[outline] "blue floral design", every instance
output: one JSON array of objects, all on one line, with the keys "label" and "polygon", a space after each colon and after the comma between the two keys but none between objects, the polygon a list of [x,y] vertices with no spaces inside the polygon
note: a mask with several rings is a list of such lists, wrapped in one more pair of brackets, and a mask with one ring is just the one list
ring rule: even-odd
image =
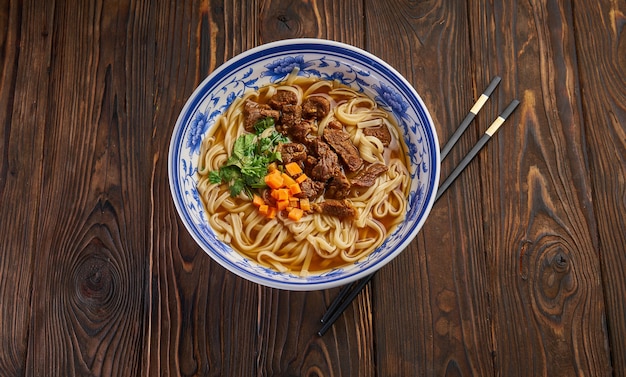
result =
[{"label": "blue floral design", "polygon": [[195,117],[190,123],[189,128],[189,137],[187,141],[187,146],[191,150],[192,154],[199,153],[199,148],[202,140],[202,136],[208,127],[208,122],[206,114],[198,112]]},{"label": "blue floral design", "polygon": [[226,244],[217,239],[207,221],[200,195],[197,191],[197,162],[202,138],[214,122],[232,103],[250,89],[257,90],[260,86],[285,80],[295,67],[300,77],[315,77],[338,82],[360,92],[368,92],[380,106],[394,115],[402,134],[406,139],[407,157],[411,162],[412,185],[410,189],[407,218],[417,218],[422,213],[428,192],[433,191],[433,181],[429,172],[435,171],[426,135],[428,124],[414,109],[422,107],[404,99],[400,94],[406,90],[385,78],[390,74],[382,67],[375,65],[369,60],[361,60],[331,52],[322,51],[315,53],[303,50],[289,51],[289,56],[272,55],[240,61],[233,65],[235,70],[232,74],[213,78],[200,95],[207,95],[197,104],[197,108],[186,116],[185,131],[177,136],[185,147],[178,149],[178,155],[169,157],[170,161],[178,162],[175,172],[175,199],[184,209],[184,224],[202,240],[202,246],[232,271],[244,271],[246,275],[258,277],[260,281],[278,280],[286,286],[297,286],[301,283],[323,283],[377,264],[379,259],[393,252],[390,246],[394,247],[405,240],[410,230],[398,229],[376,250],[350,270],[336,269],[314,277],[300,277],[288,274],[281,274],[274,270],[261,266],[250,260],[243,259]]},{"label": "blue floral design", "polygon": [[344,85],[348,85],[350,84],[350,80],[346,79],[343,72],[337,71],[336,71],[331,74],[322,73],[321,76],[324,80],[335,81],[339,82]]},{"label": "blue floral design", "polygon": [[311,61],[305,62],[303,56],[299,55],[300,56],[293,57],[289,56],[284,58],[275,60],[271,63],[266,65],[267,70],[261,73],[261,77],[270,76],[272,82],[276,82],[281,80],[285,78],[288,74],[292,72],[294,68],[298,68],[301,72],[307,70],[305,69],[313,65]]},{"label": "blue floral design", "polygon": [[381,82],[380,86],[374,85],[372,86],[378,95],[375,100],[385,107],[389,109],[397,116],[401,118],[407,118],[408,116],[406,113],[409,106],[402,98],[400,94],[396,92],[390,87]]}]

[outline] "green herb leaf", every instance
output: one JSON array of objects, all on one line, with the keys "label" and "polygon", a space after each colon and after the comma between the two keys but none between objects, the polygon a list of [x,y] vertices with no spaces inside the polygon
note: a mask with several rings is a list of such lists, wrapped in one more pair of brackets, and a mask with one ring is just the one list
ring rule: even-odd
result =
[{"label": "green herb leaf", "polygon": [[221,167],[219,173],[221,177],[223,182],[229,183],[238,179],[241,177],[241,172],[239,167],[235,165],[229,165]]},{"label": "green herb leaf", "polygon": [[219,172],[217,171],[210,171],[209,174],[208,178],[210,183],[214,184],[218,184],[222,182],[222,178]]},{"label": "green herb leaf", "polygon": [[238,196],[244,188],[245,186],[244,182],[241,180],[234,180],[229,187],[231,196],[234,197]]},{"label": "green herb leaf", "polygon": [[277,149],[280,144],[289,142],[288,138],[275,130],[270,131],[268,137],[260,137],[260,135],[270,128],[274,127],[274,118],[265,118],[255,124],[255,130],[258,134],[247,133],[240,136],[234,141],[232,153],[224,165],[220,167],[219,172],[210,171],[209,178],[210,182],[215,183],[222,182],[228,184],[231,196],[238,196],[243,190],[251,199],[253,195],[252,189],[266,188],[264,178],[268,171],[269,164],[275,161],[282,161],[280,153]]},{"label": "green herb leaf", "polygon": [[274,127],[275,123],[273,118],[269,117],[260,120],[255,123],[254,128],[256,132],[257,135],[260,135],[264,131],[270,127]]},{"label": "green herb leaf", "polygon": [[232,157],[235,157],[239,159],[243,159],[246,156],[252,155],[254,150],[256,138],[255,134],[244,134],[237,138],[233,147]]}]

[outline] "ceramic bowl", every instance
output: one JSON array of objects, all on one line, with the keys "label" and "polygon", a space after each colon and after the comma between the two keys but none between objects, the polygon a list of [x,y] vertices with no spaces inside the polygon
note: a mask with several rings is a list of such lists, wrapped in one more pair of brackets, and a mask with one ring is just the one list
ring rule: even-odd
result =
[{"label": "ceramic bowl", "polygon": [[[438,139],[433,122],[426,107],[416,91],[395,69],[381,59],[359,48],[332,41],[316,39],[292,39],[265,44],[247,51],[229,60],[213,72],[200,84],[187,101],[176,123],[171,140],[168,162],[170,188],[176,208],[184,225],[197,243],[208,255],[225,268],[241,277],[262,285],[285,290],[317,290],[340,286],[375,272],[403,251],[422,227],[434,203],[440,172]],[[224,112],[236,97],[240,97],[247,91],[284,80],[294,67],[299,67],[299,75],[335,80],[365,93],[393,115],[397,121],[408,150],[410,165],[411,183],[406,218],[385,241],[364,260],[319,274],[303,277],[266,268],[243,256],[217,238],[207,221],[204,208],[197,190],[197,167],[201,141],[218,116]]]}]

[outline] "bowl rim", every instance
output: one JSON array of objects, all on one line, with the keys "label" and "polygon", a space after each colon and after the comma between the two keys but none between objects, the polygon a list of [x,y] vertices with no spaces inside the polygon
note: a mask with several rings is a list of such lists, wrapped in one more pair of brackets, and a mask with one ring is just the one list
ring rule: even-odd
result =
[{"label": "bowl rim", "polygon": [[[266,43],[239,53],[226,61],[214,70],[197,85],[186,101],[177,118],[170,141],[168,156],[168,177],[171,194],[178,215],[185,227],[196,243],[210,258],[235,275],[264,286],[293,291],[309,291],[326,289],[343,285],[359,279],[377,271],[399,255],[412,242],[423,226],[433,206],[440,177],[440,151],[437,132],[433,121],[428,109],[415,89],[402,74],[382,59],[360,48],[340,42],[317,38],[293,38]],[[424,194],[428,200],[424,203],[421,218],[412,225],[412,229],[406,235],[396,246],[394,250],[386,254],[365,269],[357,271],[352,271],[347,275],[322,281],[280,281],[257,275],[214,255],[217,251],[204,246],[207,241],[198,236],[196,227],[185,217],[186,210],[178,199],[178,193],[175,183],[177,178],[174,174],[174,158],[179,155],[175,153],[180,147],[180,141],[177,137],[184,129],[191,108],[195,108],[198,102],[202,102],[200,94],[204,92],[206,86],[232,70],[234,64],[268,50],[273,50],[277,48],[287,48],[293,45],[317,45],[350,52],[352,57],[361,60],[368,59],[368,64],[388,72],[402,86],[404,90],[410,93],[419,106],[426,123],[422,126],[430,131],[429,135],[433,137],[427,141],[432,152],[430,169],[434,170],[433,183]],[[243,257],[252,263],[257,264],[253,259]]]}]

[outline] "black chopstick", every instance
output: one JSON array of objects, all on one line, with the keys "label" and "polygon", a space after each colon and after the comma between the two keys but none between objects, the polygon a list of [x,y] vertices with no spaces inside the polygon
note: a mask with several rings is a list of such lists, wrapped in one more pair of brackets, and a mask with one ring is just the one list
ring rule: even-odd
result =
[{"label": "black chopstick", "polygon": [[439,199],[442,195],[467,166],[471,161],[486,144],[519,104],[519,100],[513,100],[484,133],[483,135],[470,151],[455,168],[453,171],[439,187],[435,200]]},{"label": "black chopstick", "polygon": [[337,306],[336,311],[327,310],[327,314],[330,313],[330,315],[326,321],[322,321],[323,325],[318,332],[318,336],[323,336],[327,331],[341,315],[345,310],[373,277],[375,273],[372,273],[364,278],[349,285],[350,289],[343,288],[350,293],[346,297],[339,300],[336,299],[333,303],[340,302],[340,305],[334,305]]},{"label": "black chopstick", "polygon": [[[336,298],[327,309],[324,315],[320,321],[322,324],[326,323],[335,312],[337,308],[345,299],[356,285],[358,280],[348,284],[344,285],[340,291]],[[369,280],[373,275],[373,274],[365,278]]]},{"label": "black chopstick", "polygon": [[501,80],[500,76],[495,76],[488,86],[477,100],[457,129],[446,144],[442,149],[440,155],[440,159],[442,162],[445,158],[476,116],[480,110],[487,101]]},{"label": "black chopstick", "polygon": [[[439,199],[466,167],[497,131],[517,107],[519,104],[519,100],[513,100],[501,114],[492,123],[479,140],[453,171],[439,187],[435,198],[435,202]],[[327,310],[321,320],[323,325],[318,332],[318,336],[323,336],[327,331],[341,315],[375,274],[375,272],[360,280],[344,286]],[[499,82],[499,76],[498,79],[495,85]],[[492,81],[491,87],[495,81]],[[446,157],[444,155],[441,160]]]}]

